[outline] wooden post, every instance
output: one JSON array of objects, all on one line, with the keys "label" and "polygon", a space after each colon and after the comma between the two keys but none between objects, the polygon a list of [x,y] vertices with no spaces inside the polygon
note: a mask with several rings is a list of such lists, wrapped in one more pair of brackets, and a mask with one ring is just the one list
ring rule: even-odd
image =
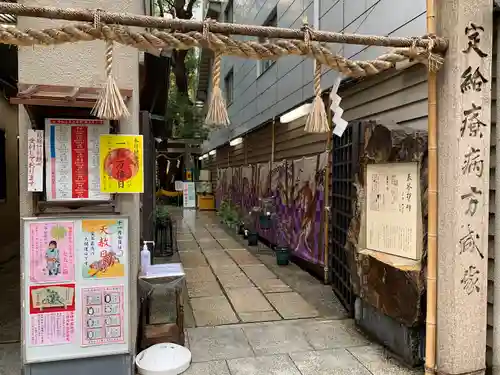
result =
[{"label": "wooden post", "polygon": [[490,152],[493,14],[493,0],[438,0],[436,4],[437,34],[450,40],[445,63],[438,75],[438,189],[439,193],[438,218],[437,323],[437,374],[484,374],[487,318],[487,284]]}]

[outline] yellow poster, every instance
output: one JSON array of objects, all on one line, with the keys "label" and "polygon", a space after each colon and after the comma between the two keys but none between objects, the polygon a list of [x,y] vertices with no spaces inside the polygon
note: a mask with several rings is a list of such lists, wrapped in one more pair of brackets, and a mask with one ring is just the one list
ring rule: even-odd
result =
[{"label": "yellow poster", "polygon": [[109,134],[100,136],[100,180],[101,192],[106,193],[143,193],[143,139],[142,135],[119,135]]}]

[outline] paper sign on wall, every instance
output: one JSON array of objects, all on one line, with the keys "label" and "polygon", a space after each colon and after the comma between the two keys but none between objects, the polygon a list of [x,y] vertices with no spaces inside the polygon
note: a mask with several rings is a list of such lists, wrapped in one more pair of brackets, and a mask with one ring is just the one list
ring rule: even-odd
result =
[{"label": "paper sign on wall", "polygon": [[99,135],[108,133],[109,129],[108,121],[96,119],[46,119],[45,128],[46,176],[46,184],[47,200],[51,201],[58,200],[110,200],[110,195],[101,193],[99,175]]},{"label": "paper sign on wall", "polygon": [[28,166],[27,170],[28,184],[28,192],[43,192],[43,170],[44,154],[43,156],[44,148],[44,134],[43,130],[38,130],[28,129]]},{"label": "paper sign on wall", "polygon": [[195,208],[196,206],[196,202],[195,183],[193,182],[184,182],[183,189],[183,204],[184,208]]},{"label": "paper sign on wall", "polygon": [[100,139],[100,173],[101,191],[104,193],[144,193],[143,146],[143,139],[142,135],[102,135]]},{"label": "paper sign on wall", "polygon": [[366,175],[366,248],[372,250],[412,259],[417,261],[421,256],[421,210],[419,206],[420,182],[418,170],[418,163],[391,163],[389,164],[368,164]]},{"label": "paper sign on wall", "polygon": [[61,222],[54,223],[30,223],[30,281],[40,283],[53,282],[74,281],[75,277],[74,264],[74,227],[72,222]]},{"label": "paper sign on wall", "polygon": [[124,333],[124,288],[121,286],[111,286],[87,288],[82,289],[82,341],[81,346],[91,346],[125,342]]},{"label": "paper sign on wall", "polygon": [[82,230],[78,240],[79,256],[79,263],[82,269],[82,277],[85,279],[98,279],[124,277],[125,275],[126,249],[123,220],[119,219],[107,219],[105,220],[93,219],[82,220]]},{"label": "paper sign on wall", "polygon": [[73,342],[75,337],[75,284],[51,284],[39,286],[31,286],[29,290],[30,294],[29,308],[30,312],[30,339],[29,341],[31,346],[39,346],[65,344]]}]

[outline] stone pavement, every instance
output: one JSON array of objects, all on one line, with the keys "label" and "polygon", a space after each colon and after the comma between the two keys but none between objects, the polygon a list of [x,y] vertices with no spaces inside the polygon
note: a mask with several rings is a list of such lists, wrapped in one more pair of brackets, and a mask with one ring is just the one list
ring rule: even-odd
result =
[{"label": "stone pavement", "polygon": [[187,211],[173,211],[177,224],[177,237],[180,259],[185,269],[189,301],[185,311],[192,310],[192,323],[188,311],[187,346],[192,350],[193,364],[184,375],[327,375],[414,375],[422,372],[401,367],[387,356],[381,347],[370,342],[357,331],[352,320],[348,319],[345,312],[334,295],[330,286],[326,286],[293,264],[283,267],[276,266],[276,261],[270,250],[260,245],[258,249],[250,249],[233,233],[222,225],[213,213],[199,213]]}]

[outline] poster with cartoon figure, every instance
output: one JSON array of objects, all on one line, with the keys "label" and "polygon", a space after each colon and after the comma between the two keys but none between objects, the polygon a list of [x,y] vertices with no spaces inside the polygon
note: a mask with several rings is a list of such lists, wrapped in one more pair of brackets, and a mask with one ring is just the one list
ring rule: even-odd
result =
[{"label": "poster with cartoon figure", "polygon": [[30,281],[37,283],[74,281],[75,276],[74,257],[74,227],[73,222],[43,222],[43,223],[30,223]]},{"label": "poster with cartoon figure", "polygon": [[82,268],[82,275],[83,279],[117,278],[125,276],[126,254],[127,250],[126,227],[123,219],[94,219],[92,220],[82,220],[82,230],[79,236],[78,245],[79,263]]}]

